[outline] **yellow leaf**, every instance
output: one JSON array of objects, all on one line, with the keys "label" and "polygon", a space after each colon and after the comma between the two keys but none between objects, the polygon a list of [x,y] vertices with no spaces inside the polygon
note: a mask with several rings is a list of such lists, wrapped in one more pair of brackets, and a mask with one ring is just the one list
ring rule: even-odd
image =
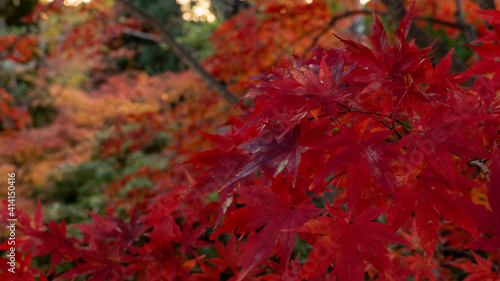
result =
[{"label": "yellow leaf", "polygon": [[317,108],[310,111],[311,115],[312,114],[316,121],[318,120],[319,109]]},{"label": "yellow leaf", "polygon": [[488,210],[492,210],[491,209],[490,205],[487,199],[487,187],[483,186],[481,187],[476,187],[472,188],[471,193],[471,198],[473,203],[478,205],[482,205],[486,207]]}]

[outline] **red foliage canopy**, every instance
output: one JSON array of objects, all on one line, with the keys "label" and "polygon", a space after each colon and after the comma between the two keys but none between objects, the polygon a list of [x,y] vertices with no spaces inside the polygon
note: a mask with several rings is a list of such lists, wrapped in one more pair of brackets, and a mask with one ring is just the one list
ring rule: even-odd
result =
[{"label": "red foliage canopy", "polygon": [[[370,28],[372,48],[341,38],[344,48],[327,50],[315,49],[313,58],[292,60],[287,65],[256,76],[247,98],[256,97],[252,115],[228,121],[230,129],[219,135],[206,135],[215,145],[215,149],[197,154],[189,163],[205,169],[190,189],[183,185],[170,186],[149,199],[146,212],[135,215],[127,222],[110,214],[105,217],[90,212],[94,223],[77,225],[83,234],[83,239],[67,238],[65,223],[42,225],[40,207],[33,223],[27,216],[20,220],[23,234],[19,247],[25,253],[21,262],[25,265],[31,258],[51,253],[51,269],[47,272],[25,268],[18,275],[19,281],[52,274],[56,264],[71,262],[71,270],[53,275],[59,280],[90,274],[90,280],[221,280],[406,280],[408,275],[420,280],[450,279],[452,275],[450,267],[469,272],[468,281],[499,277],[491,265],[499,263],[500,233],[500,176],[498,94],[500,87],[500,76],[497,65],[500,54],[500,11],[491,11],[483,13],[495,29],[479,40],[485,44],[472,48],[483,58],[465,73],[449,75],[450,55],[434,68],[429,59],[430,48],[420,49],[406,40],[413,14],[413,5],[398,29],[396,42],[391,45],[380,19],[375,19]],[[476,187],[486,187],[488,204],[475,204],[473,194]],[[463,87],[460,83],[477,75],[474,87]],[[482,250],[484,257],[466,249]],[[10,278],[10,273],[3,271],[0,278]],[[8,215],[5,209],[1,211],[2,220]],[[218,205],[210,198],[220,196]]]}]

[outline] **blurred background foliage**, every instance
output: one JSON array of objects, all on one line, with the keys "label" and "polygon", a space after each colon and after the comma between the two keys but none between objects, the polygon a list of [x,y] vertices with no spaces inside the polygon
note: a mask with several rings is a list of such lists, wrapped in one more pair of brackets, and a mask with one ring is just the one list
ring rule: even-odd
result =
[{"label": "blurred background foliage", "polygon": [[6,25],[10,27],[24,25],[23,19],[26,15],[30,14],[39,2],[39,0],[2,0],[0,3],[0,19],[2,19],[4,27]]}]

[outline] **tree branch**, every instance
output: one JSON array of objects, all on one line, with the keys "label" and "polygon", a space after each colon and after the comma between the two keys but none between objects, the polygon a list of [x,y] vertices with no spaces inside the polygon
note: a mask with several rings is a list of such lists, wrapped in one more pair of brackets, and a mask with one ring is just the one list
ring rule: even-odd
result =
[{"label": "tree branch", "polygon": [[478,5],[481,10],[487,10],[491,9],[492,10],[496,10],[496,6],[494,0],[478,0],[476,1]]},{"label": "tree branch", "polygon": [[456,18],[456,23],[461,26],[462,31],[468,43],[472,42],[476,39],[477,35],[474,29],[468,24],[467,23],[464,18],[465,17],[462,8],[461,0],[455,0],[456,8],[455,16]]},{"label": "tree branch", "polygon": [[239,98],[229,91],[226,86],[209,73],[202,67],[199,64],[183,47],[176,42],[174,38],[157,19],[137,8],[124,0],[115,0],[115,2],[119,4],[134,16],[140,19],[145,23],[154,27],[159,34],[162,41],[169,45],[172,51],[181,58],[181,59],[188,67],[194,71],[227,101],[231,104],[234,105],[239,102]]},{"label": "tree branch", "polygon": [[130,28],[128,27],[124,27],[122,31],[125,34],[136,37],[142,39],[150,41],[156,42],[160,41],[160,39],[157,35],[148,33]]},{"label": "tree branch", "polygon": [[[332,17],[331,19],[317,35],[313,38],[313,42],[308,46],[304,52],[303,57],[308,54],[313,47],[317,44],[318,40],[330,30],[338,20],[351,16],[361,14],[368,15],[370,16],[374,14],[381,15],[388,15],[388,12],[367,10],[358,10],[354,11],[348,11],[342,14]],[[433,18],[434,17],[415,16],[414,18],[417,20],[421,20],[454,28],[463,30],[463,26],[459,24],[445,21]]]},{"label": "tree branch", "polygon": [[[494,0],[476,0],[476,1],[478,5],[481,10],[496,10],[496,6]],[[488,29],[493,30],[493,26],[490,23],[486,22],[485,23]]]}]

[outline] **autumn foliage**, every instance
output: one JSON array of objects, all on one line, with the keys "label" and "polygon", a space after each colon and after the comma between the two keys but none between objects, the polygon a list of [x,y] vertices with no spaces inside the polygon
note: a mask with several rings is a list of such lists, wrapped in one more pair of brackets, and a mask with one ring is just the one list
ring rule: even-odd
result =
[{"label": "autumn foliage", "polygon": [[[0,280],[336,280],[500,280],[500,154],[499,150],[500,36],[500,11],[477,11],[489,24],[470,48],[480,58],[463,73],[450,73],[453,49],[436,65],[431,64],[432,46],[423,49],[407,38],[416,12],[414,2],[394,34],[388,33],[379,17],[374,14],[366,45],[337,33],[327,38],[339,47],[307,49],[311,40],[299,46],[297,52],[312,54],[281,59],[255,49],[248,50],[244,30],[253,33],[253,14],[260,8],[263,14],[277,12],[260,27],[273,26],[283,8],[296,13],[302,8],[287,4],[266,5],[260,2],[223,24],[213,36],[214,44],[234,44],[227,52],[214,55],[203,63],[222,80],[239,79],[231,86],[238,92],[246,82],[247,91],[243,100],[254,100],[253,108],[243,105],[223,121],[222,115],[230,109],[206,86],[192,83],[193,73],[171,74],[160,81],[132,72],[142,83],[139,90],[120,76],[107,76],[99,91],[126,93],[136,99],[149,101],[139,112],[111,113],[98,121],[112,120],[113,124],[91,159],[108,163],[120,174],[106,182],[104,207],[99,212],[87,210],[92,221],[67,225],[64,218],[60,223],[45,221],[40,201],[33,215],[19,214],[17,270],[15,277],[7,270],[5,257],[0,260]],[[272,33],[260,38],[263,46],[275,44],[274,49],[286,50],[285,42],[310,31],[294,27],[294,33],[280,34],[272,44]],[[11,120],[19,130],[25,125],[16,121],[20,113],[7,107],[8,96],[0,87],[0,121]],[[134,168],[129,159],[162,160],[165,164]],[[178,90],[163,95],[163,99],[149,95],[158,85],[174,87]],[[296,24],[301,27],[306,18],[287,15],[281,25]],[[138,186],[134,178],[142,178],[153,184],[149,189]],[[258,62],[244,70],[234,68],[238,63],[248,64],[257,58]],[[238,21],[246,28],[234,32],[228,29]],[[9,216],[5,203],[0,215],[3,221]],[[94,100],[114,103],[103,94]],[[317,9],[324,11],[324,2],[314,1]],[[36,260],[45,259],[45,267],[34,266]],[[214,115],[199,108],[203,105],[212,110]],[[159,101],[159,107],[149,107],[153,100]],[[70,234],[69,228],[78,229],[77,235]],[[173,98],[178,103],[160,104]],[[328,12],[318,16],[328,21]],[[244,73],[256,75],[243,79]],[[281,63],[269,70],[271,63]],[[4,242],[0,249],[8,249]]]}]

